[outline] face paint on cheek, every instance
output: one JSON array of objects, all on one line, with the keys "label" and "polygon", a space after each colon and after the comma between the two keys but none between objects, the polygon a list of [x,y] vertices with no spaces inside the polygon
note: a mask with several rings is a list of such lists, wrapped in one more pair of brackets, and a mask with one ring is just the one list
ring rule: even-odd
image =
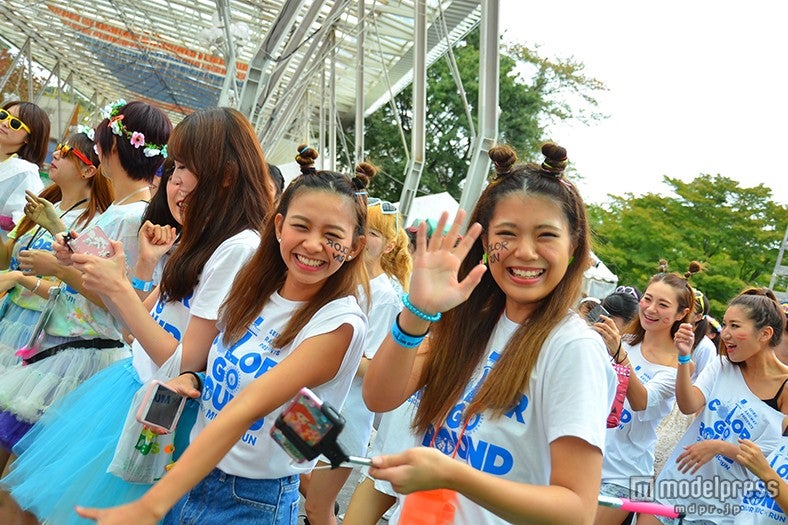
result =
[{"label": "face paint on cheek", "polygon": [[494,264],[500,262],[501,257],[504,253],[508,251],[508,241],[499,241],[493,243],[489,246],[488,253],[488,260],[490,264]]},{"label": "face paint on cheek", "polygon": [[326,239],[326,245],[335,252],[332,255],[333,259],[341,263],[345,262],[349,254],[350,254],[351,248],[329,238]]}]

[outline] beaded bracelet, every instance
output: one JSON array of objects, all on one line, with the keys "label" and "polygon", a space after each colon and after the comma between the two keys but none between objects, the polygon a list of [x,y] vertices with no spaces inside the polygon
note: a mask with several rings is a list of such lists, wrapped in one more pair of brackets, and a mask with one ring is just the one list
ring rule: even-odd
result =
[{"label": "beaded bracelet", "polygon": [[429,330],[421,335],[414,335],[403,331],[399,324],[399,314],[398,314],[392,326],[391,336],[394,341],[395,342],[402,347],[411,349],[418,347],[429,332]]},{"label": "beaded bracelet", "polygon": [[690,362],[692,357],[690,353],[686,355],[679,355],[678,358],[678,363],[681,364],[686,364]]},{"label": "beaded bracelet", "polygon": [[155,284],[153,280],[149,281],[145,281],[134,276],[133,277],[131,283],[133,288],[145,292],[149,292],[153,289]]},{"label": "beaded bracelet", "polygon": [[426,321],[431,322],[436,322],[440,320],[442,314],[439,312],[433,315],[431,315],[421,310],[409,302],[409,294],[405,293],[402,298],[402,301],[405,307],[411,312],[418,317]]}]

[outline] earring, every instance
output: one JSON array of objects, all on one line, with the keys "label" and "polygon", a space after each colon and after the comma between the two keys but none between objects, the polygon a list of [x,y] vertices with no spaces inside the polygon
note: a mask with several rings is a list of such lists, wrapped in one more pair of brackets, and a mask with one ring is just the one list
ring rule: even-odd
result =
[{"label": "earring", "polygon": [[281,238],[277,238],[277,242],[281,243]]},{"label": "earring", "polygon": [[488,254],[485,252],[482,257],[481,263],[485,265],[487,265],[488,261]]},{"label": "earring", "polygon": [[352,258],[352,256],[348,256],[347,259],[349,262]]}]

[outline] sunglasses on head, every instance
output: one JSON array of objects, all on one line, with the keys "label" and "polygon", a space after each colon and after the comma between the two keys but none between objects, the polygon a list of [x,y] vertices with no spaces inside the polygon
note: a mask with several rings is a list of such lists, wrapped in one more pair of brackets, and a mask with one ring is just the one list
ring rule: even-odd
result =
[{"label": "sunglasses on head", "polygon": [[367,207],[381,206],[381,210],[383,214],[388,215],[395,215],[396,227],[397,231],[399,228],[398,219],[399,219],[397,207],[393,204],[391,202],[372,197],[368,199]]},{"label": "sunglasses on head", "polygon": [[27,133],[31,133],[30,128],[22,121],[18,118],[13,116],[6,110],[0,108],[0,122],[8,121],[9,127],[14,130],[24,129]]},{"label": "sunglasses on head", "polygon": [[92,166],[93,164],[86,155],[69,145],[65,144],[58,144],[56,149],[60,154],[61,158],[66,158],[71,152],[81,161],[88,166]]},{"label": "sunglasses on head", "polygon": [[638,294],[634,287],[628,286],[619,286],[615,289],[615,293],[622,293],[630,295],[636,299],[639,299]]}]

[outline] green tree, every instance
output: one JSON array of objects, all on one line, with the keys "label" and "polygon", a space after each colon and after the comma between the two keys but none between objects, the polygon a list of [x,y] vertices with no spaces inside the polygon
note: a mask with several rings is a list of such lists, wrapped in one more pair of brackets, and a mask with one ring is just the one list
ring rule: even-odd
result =
[{"label": "green tree", "polygon": [[[539,144],[545,140],[545,127],[551,120],[575,118],[583,120],[600,118],[599,114],[587,109],[596,107],[595,92],[607,89],[601,81],[583,75],[584,66],[572,59],[551,60],[540,56],[534,49],[518,45],[504,48],[501,52],[499,102],[501,108],[498,142],[510,144],[523,155],[538,153]],[[447,59],[435,62],[428,70],[425,165],[420,182],[420,192],[425,194],[447,191],[459,200],[461,192],[461,181],[466,177],[472,144],[469,124]],[[366,119],[365,142],[366,158],[381,168],[382,172],[372,183],[369,193],[394,201],[399,200],[409,151],[412,126],[411,90],[405,90],[394,98],[393,105],[386,105]],[[475,30],[453,50],[474,120],[474,127],[478,129],[476,119],[479,83],[479,31]],[[405,137],[405,145],[398,127],[398,118],[401,123]],[[346,132],[352,136],[352,128]]]},{"label": "green tree", "polygon": [[659,258],[669,261],[669,269],[683,274],[693,259],[705,264],[706,270],[691,277],[690,282],[709,296],[714,316],[723,314],[726,302],[747,286],[768,286],[788,220],[788,208],[773,201],[771,190],[762,184],[749,188],[742,188],[738,182],[724,176],[703,174],[688,183],[668,176],[663,179],[673,195],[616,196],[608,206],[589,206],[589,213],[594,239],[594,251],[619,277],[621,284],[634,285],[642,289],[656,270]]}]

